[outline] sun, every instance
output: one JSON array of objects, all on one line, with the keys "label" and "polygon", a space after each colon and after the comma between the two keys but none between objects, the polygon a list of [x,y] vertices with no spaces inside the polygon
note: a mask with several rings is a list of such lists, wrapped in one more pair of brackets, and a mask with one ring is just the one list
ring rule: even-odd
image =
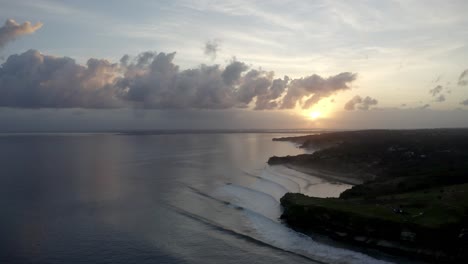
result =
[{"label": "sun", "polygon": [[309,113],[309,117],[314,120],[319,118],[320,116],[321,118],[321,113],[317,111],[313,111]]}]

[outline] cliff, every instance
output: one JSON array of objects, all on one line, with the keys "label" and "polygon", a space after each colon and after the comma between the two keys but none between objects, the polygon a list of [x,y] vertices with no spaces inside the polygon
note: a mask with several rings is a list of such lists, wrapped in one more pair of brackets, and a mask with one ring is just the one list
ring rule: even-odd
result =
[{"label": "cliff", "polygon": [[368,247],[376,248],[391,253],[401,254],[438,262],[457,262],[468,259],[466,249],[468,245],[467,213],[468,203],[468,184],[445,187],[441,189],[435,189],[389,196],[382,196],[375,199],[358,199],[348,200],[333,198],[314,198],[299,194],[287,193],[281,200],[284,211],[281,217],[287,224],[304,232],[316,232],[325,234],[337,239],[346,241]]},{"label": "cliff", "polygon": [[373,247],[390,252],[423,258],[430,261],[458,262],[468,260],[467,252],[461,249],[468,247],[468,129],[437,129],[435,130],[403,130],[399,131],[381,130],[339,132],[301,137],[302,147],[317,150],[312,154],[283,157],[273,157],[267,162],[272,165],[280,164],[310,172],[316,176],[339,175],[339,178],[358,180],[362,183],[342,193],[339,198],[318,198],[308,197],[302,194],[287,194],[280,200],[284,210],[282,218],[288,225],[301,231],[325,233],[333,238],[347,241],[367,247]]}]

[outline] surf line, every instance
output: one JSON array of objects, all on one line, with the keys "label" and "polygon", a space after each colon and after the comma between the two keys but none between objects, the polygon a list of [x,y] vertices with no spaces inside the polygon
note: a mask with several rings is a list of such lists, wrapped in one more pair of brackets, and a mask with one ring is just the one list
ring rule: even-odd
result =
[{"label": "surf line", "polygon": [[186,187],[188,188],[198,195],[207,198],[229,207],[232,207],[237,210],[242,210],[246,212],[250,213],[265,219],[277,224],[278,222],[266,216],[251,209],[241,206],[238,205],[231,202],[220,199],[205,193],[195,188],[188,186]]},{"label": "surf line", "polygon": [[290,191],[283,185],[277,182],[260,176],[243,171],[244,174],[251,177],[258,179],[262,181],[268,182],[275,185],[279,187],[286,193]]},{"label": "surf line", "polygon": [[[310,179],[304,178],[306,177],[301,177],[301,176],[283,172],[281,173],[277,171],[273,170],[271,166],[267,166],[267,168],[266,169],[273,174],[284,176],[288,177],[287,176],[296,178],[305,181],[310,184],[315,184],[311,182]],[[280,165],[282,168],[287,169],[293,172],[298,173],[302,173],[300,172],[283,165]],[[309,175],[316,178],[320,180],[320,183],[322,183],[325,181],[319,177],[311,175]]]},{"label": "surf line", "polygon": [[267,197],[271,199],[276,203],[280,203],[279,202],[275,197],[270,194],[263,192],[262,191],[247,187],[231,183],[226,183],[227,186],[232,186],[230,187],[234,188],[250,192],[255,194],[260,195]]},{"label": "surf line", "polygon": [[297,192],[301,192],[301,185],[297,182],[291,179],[286,176],[279,174],[265,168],[264,172],[265,172],[270,176],[277,179],[290,182],[296,186],[297,188]]},{"label": "surf line", "polygon": [[312,261],[316,263],[323,264],[327,264],[327,263],[299,253],[278,247],[268,243],[261,240],[245,234],[241,232],[236,231],[223,226],[215,222],[203,217],[192,213],[183,209],[170,204],[166,204],[167,207],[180,214],[193,220],[197,221],[213,228],[217,230],[233,236],[261,246],[266,247],[287,253],[297,256],[306,260]]}]

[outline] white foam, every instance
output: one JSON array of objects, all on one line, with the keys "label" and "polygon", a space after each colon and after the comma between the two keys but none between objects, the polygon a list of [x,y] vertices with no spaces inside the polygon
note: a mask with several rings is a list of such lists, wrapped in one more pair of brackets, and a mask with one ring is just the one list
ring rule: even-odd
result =
[{"label": "white foam", "polygon": [[248,188],[232,184],[230,185],[226,185],[219,189],[214,193],[217,197],[221,197],[230,201],[238,205],[263,215],[273,220],[277,219],[281,213],[281,209],[278,201],[273,195],[261,192],[252,188]]},{"label": "white foam", "polygon": [[282,177],[294,180],[300,184],[300,190],[299,192],[309,196],[325,198],[326,197],[338,197],[340,193],[352,187],[352,185],[336,182],[330,182],[315,176],[310,175],[282,166],[269,166],[264,169],[268,174],[273,175],[277,177]]},{"label": "white foam", "polygon": [[[261,239],[275,246],[320,260],[329,263],[384,263],[386,262],[371,257],[364,254],[319,243],[309,237],[297,232],[278,222],[266,220],[258,215],[247,212],[243,212],[247,217],[255,230],[257,236]],[[298,191],[307,195],[318,197],[337,197],[343,191],[351,187],[352,185],[336,183],[332,183],[317,177],[312,176],[281,166],[268,166],[260,173],[260,177],[277,182],[285,187],[290,191]],[[259,200],[251,200],[250,198],[244,199],[240,198],[245,202],[255,204],[252,210],[259,212],[254,208],[259,208],[270,215],[281,211],[280,205],[276,203],[268,203],[264,204]],[[249,187],[259,189],[267,193],[270,187],[261,187],[266,184],[264,181],[256,181]],[[284,195],[284,188],[282,193],[269,193],[273,196]],[[240,193],[236,195],[244,195]]]},{"label": "white foam", "polygon": [[279,223],[268,221],[257,215],[245,212],[253,227],[262,241],[266,241],[272,245],[277,247],[304,255],[309,256],[314,259],[329,263],[389,263],[358,252],[340,248],[336,248],[331,246],[319,243],[309,237],[299,233]]}]

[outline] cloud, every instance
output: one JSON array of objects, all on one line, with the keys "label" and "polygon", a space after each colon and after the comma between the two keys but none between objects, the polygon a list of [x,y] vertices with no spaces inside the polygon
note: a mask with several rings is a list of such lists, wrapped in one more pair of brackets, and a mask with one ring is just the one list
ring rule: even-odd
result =
[{"label": "cloud", "polygon": [[426,104],[418,108],[422,110],[423,109],[428,109],[430,106],[430,104]]},{"label": "cloud", "polygon": [[461,86],[467,86],[468,84],[468,69],[467,69],[463,71],[460,75],[458,79],[458,85]]},{"label": "cloud", "polygon": [[446,99],[444,95],[442,95],[438,96],[435,100],[435,102],[444,102]]},{"label": "cloud", "polygon": [[434,102],[444,102],[446,100],[445,95],[441,94],[439,94],[443,91],[444,87],[440,85],[437,85],[437,86],[430,90],[429,91],[429,92],[433,97],[437,97],[434,100]]},{"label": "cloud", "polygon": [[356,104],[358,104],[362,102],[362,98],[360,96],[356,95],[345,104],[344,109],[350,111],[355,109]]},{"label": "cloud", "polygon": [[350,89],[349,84],[356,79],[356,74],[345,72],[325,79],[315,74],[294,80],[288,77],[276,78],[274,72],[257,69],[251,69],[244,63],[234,59],[225,67],[218,65],[200,65],[194,68],[182,70],[173,61],[177,53],[144,52],[133,58],[127,55],[123,56],[119,63],[112,63],[105,60],[89,59],[86,65],[80,65],[70,58],[44,55],[33,49],[22,54],[10,56],[0,68],[0,106],[22,108],[134,108],[157,109],[209,109],[252,108],[256,110],[292,109],[296,104],[308,107],[327,97],[340,91]]},{"label": "cloud", "polygon": [[[124,92],[123,99],[138,107],[158,109],[182,109],[187,108],[210,109],[223,109],[236,106],[235,91],[232,86],[226,83],[223,79],[223,70],[217,65],[210,66],[206,65],[202,65],[197,68],[180,71],[178,66],[172,63],[176,53],[145,53],[144,56],[140,55],[135,61],[123,69],[124,76],[117,81],[116,85],[120,91]],[[240,81],[236,79],[229,79],[234,84]]]},{"label": "cloud", "polygon": [[444,86],[438,85],[437,86],[430,90],[429,91],[429,92],[433,97],[440,93],[441,91],[442,93],[443,87]]},{"label": "cloud", "polygon": [[465,100],[459,103],[462,105],[468,106],[468,99]]},{"label": "cloud", "polygon": [[232,85],[237,84],[237,83],[240,79],[242,73],[248,70],[248,66],[244,63],[242,62],[236,61],[235,57],[231,62],[224,70],[221,75],[222,75],[223,81],[228,85]]},{"label": "cloud", "polygon": [[217,40],[213,40],[205,43],[204,52],[205,55],[210,56],[212,60],[216,59],[217,53],[219,49],[219,43]]},{"label": "cloud", "polygon": [[378,100],[375,99],[368,96],[367,96],[364,98],[358,95],[356,95],[345,104],[344,109],[350,111],[354,110],[357,108],[356,107],[360,110],[369,110],[370,107],[378,104]]},{"label": "cloud", "polygon": [[368,96],[366,96],[363,101],[361,105],[357,107],[361,110],[368,110],[370,106],[374,106],[378,104],[378,100],[375,99]]},{"label": "cloud", "polygon": [[89,59],[86,66],[78,65],[73,59],[65,57],[56,57],[44,55],[34,50],[30,50],[22,54],[10,56],[0,69],[0,106],[24,108],[39,108],[43,107],[54,108],[80,107],[87,108],[104,108],[121,106],[117,97],[118,91],[112,85],[117,73],[117,65],[104,60]]},{"label": "cloud", "polygon": [[247,107],[252,100],[257,96],[265,96],[269,91],[269,87],[271,86],[274,73],[272,72],[266,72],[258,70],[250,70],[244,77],[244,83],[239,87],[237,95],[237,99],[240,103],[240,107]]},{"label": "cloud", "polygon": [[23,35],[35,33],[34,32],[41,28],[43,24],[39,22],[34,25],[32,25],[29,21],[25,22],[22,24],[18,24],[15,20],[11,19],[8,19],[2,27],[0,27],[0,49],[4,47],[7,43],[12,41],[16,39],[16,37]]},{"label": "cloud", "polygon": [[257,110],[263,110],[274,109],[278,108],[280,102],[275,99],[281,98],[280,97],[287,88],[288,83],[290,79],[288,78],[290,77],[286,76],[285,75],[283,79],[277,79],[273,80],[272,84],[269,89],[265,90],[265,92],[257,96],[255,107],[254,109]]},{"label": "cloud", "polygon": [[[315,74],[307,77],[292,80],[284,97],[281,106],[282,109],[291,109],[296,107],[297,103],[299,103],[303,109],[307,109],[320,101],[322,98],[331,96],[338,92],[350,89],[351,88],[347,85],[352,82],[357,78],[356,74],[348,72],[344,72],[327,78],[326,79]],[[306,102],[302,102],[304,98]]]}]

